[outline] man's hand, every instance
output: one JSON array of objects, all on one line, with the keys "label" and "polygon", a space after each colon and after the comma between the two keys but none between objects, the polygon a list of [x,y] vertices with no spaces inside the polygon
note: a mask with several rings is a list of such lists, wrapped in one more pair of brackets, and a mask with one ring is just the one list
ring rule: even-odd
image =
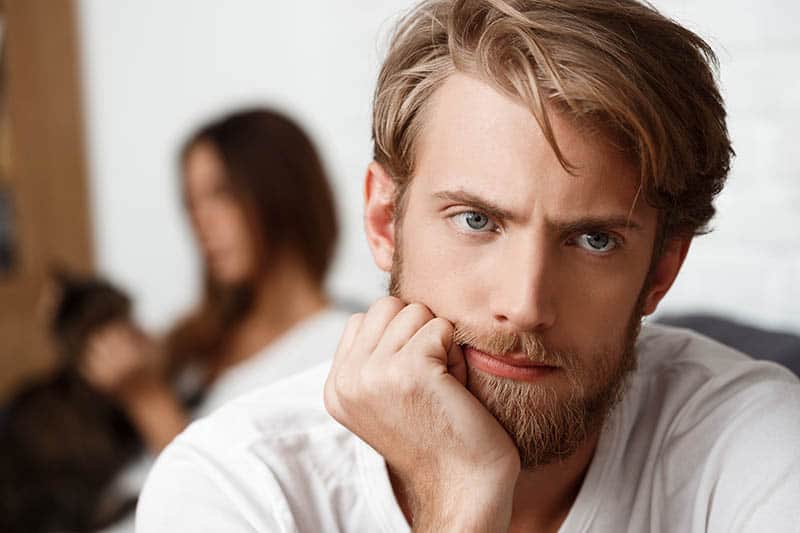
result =
[{"label": "man's hand", "polygon": [[513,493],[520,467],[518,453],[511,439],[495,419],[466,388],[466,365],[459,346],[453,342],[453,325],[446,320],[434,317],[428,308],[420,304],[406,305],[398,298],[386,297],[376,302],[366,314],[356,314],[349,320],[336,353],[325,387],[325,404],[331,415],[382,455],[410,498],[414,531],[506,531],[510,520]]}]

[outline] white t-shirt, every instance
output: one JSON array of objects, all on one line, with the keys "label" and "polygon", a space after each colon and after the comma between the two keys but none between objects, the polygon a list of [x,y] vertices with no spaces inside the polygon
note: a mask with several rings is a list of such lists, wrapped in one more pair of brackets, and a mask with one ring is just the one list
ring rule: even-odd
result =
[{"label": "white t-shirt", "polygon": [[[315,366],[332,358],[350,313],[332,308],[327,308],[305,319],[256,354],[225,371],[212,384],[199,404],[191,413],[193,420],[209,414],[224,404],[244,394]],[[138,495],[154,462],[152,454],[144,454],[123,471],[114,483],[114,491],[132,496]],[[104,530],[104,533],[129,533],[134,531],[133,515]]]},{"label": "white t-shirt", "polygon": [[[639,363],[627,393],[606,424],[582,488],[560,532],[754,532],[800,532],[800,382],[790,372],[773,363],[759,362],[690,331],[645,325],[638,341]],[[188,428],[161,456],[146,485],[137,513],[138,533],[209,532],[406,532],[410,529],[397,505],[382,457],[328,415],[322,403],[322,387],[329,367],[324,365],[241,398]]]},{"label": "white t-shirt", "polygon": [[346,311],[329,308],[315,314],[299,323],[286,333],[255,355],[228,369],[213,382],[200,404],[192,413],[193,418],[200,418],[209,414],[224,404],[237,397],[269,384],[313,367],[325,361],[331,360],[350,314]]}]

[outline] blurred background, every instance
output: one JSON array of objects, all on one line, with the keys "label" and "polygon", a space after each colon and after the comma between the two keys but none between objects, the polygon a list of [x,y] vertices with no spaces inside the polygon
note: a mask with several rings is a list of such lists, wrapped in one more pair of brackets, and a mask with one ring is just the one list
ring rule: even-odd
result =
[{"label": "blurred background", "polygon": [[[328,286],[335,298],[365,304],[385,292],[386,280],[374,266],[361,231],[363,174],[370,157],[370,106],[374,82],[392,21],[412,3],[405,0],[308,1],[300,3],[265,0],[7,0],[2,3],[2,88],[0,92],[0,397],[23,377],[48,367],[53,358],[35,318],[48,266],[56,261],[76,269],[100,273],[126,289],[136,301],[135,317],[149,332],[161,333],[196,301],[202,280],[198,257],[181,201],[177,152],[187,133],[204,121],[235,108],[261,104],[277,108],[298,119],[316,142],[332,181],[341,224],[341,239]],[[797,126],[800,121],[800,32],[800,4],[791,0],[655,0],[654,5],[709,40],[721,59],[721,82],[729,112],[729,125],[737,155],[727,188],[719,198],[714,233],[695,240],[684,270],[658,313],[712,312],[768,329],[800,333],[800,167],[795,163]]]}]

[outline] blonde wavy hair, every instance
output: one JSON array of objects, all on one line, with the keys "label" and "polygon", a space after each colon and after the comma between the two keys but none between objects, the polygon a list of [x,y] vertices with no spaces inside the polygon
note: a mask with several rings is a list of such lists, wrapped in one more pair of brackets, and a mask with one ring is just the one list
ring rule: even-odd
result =
[{"label": "blonde wavy hair", "polygon": [[733,153],[726,125],[726,111],[716,82],[717,58],[708,44],[697,35],[657,12],[653,7],[631,0],[424,0],[402,19],[395,30],[378,81],[373,104],[374,159],[392,175],[397,189],[397,204],[400,213],[405,191],[414,171],[415,143],[424,124],[425,109],[431,95],[451,73],[458,71],[481,78],[528,107],[565,170],[574,170],[561,151],[551,128],[550,113],[560,113],[581,128],[600,133],[627,153],[641,172],[640,191],[649,204],[659,209],[661,239],[678,234],[689,236],[704,233],[715,212],[712,199],[722,190]]}]

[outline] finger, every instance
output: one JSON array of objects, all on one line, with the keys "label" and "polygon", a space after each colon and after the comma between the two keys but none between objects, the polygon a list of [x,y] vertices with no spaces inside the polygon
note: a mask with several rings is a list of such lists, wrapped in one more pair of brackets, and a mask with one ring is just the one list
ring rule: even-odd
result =
[{"label": "finger", "polygon": [[331,367],[325,383],[323,396],[325,408],[335,419],[339,420],[343,413],[337,392],[336,382],[339,378],[339,371],[341,367],[347,359],[364,318],[364,313],[358,313],[353,315],[349,318],[339,342],[337,349],[334,355]]},{"label": "finger", "polygon": [[414,303],[406,306],[393,318],[386,328],[375,350],[375,354],[389,355],[393,355],[400,351],[421,328],[429,321],[435,317],[427,306],[418,303]]},{"label": "finger", "polygon": [[408,352],[409,357],[415,358],[419,363],[432,363],[437,368],[446,372],[448,364],[448,354],[453,344],[453,324],[439,316],[428,321],[411,339],[401,351]]},{"label": "finger", "polygon": [[351,354],[349,358],[352,362],[356,356],[362,359],[367,358],[374,352],[375,348],[383,335],[386,328],[391,321],[405,306],[403,302],[397,298],[391,297],[383,297],[375,302],[367,312],[359,329],[358,334],[350,350]]},{"label": "finger", "polygon": [[352,349],[352,347],[364,318],[364,313],[358,313],[351,315],[346,324],[333,358],[333,366],[335,367],[341,364],[346,360],[347,356]]}]

